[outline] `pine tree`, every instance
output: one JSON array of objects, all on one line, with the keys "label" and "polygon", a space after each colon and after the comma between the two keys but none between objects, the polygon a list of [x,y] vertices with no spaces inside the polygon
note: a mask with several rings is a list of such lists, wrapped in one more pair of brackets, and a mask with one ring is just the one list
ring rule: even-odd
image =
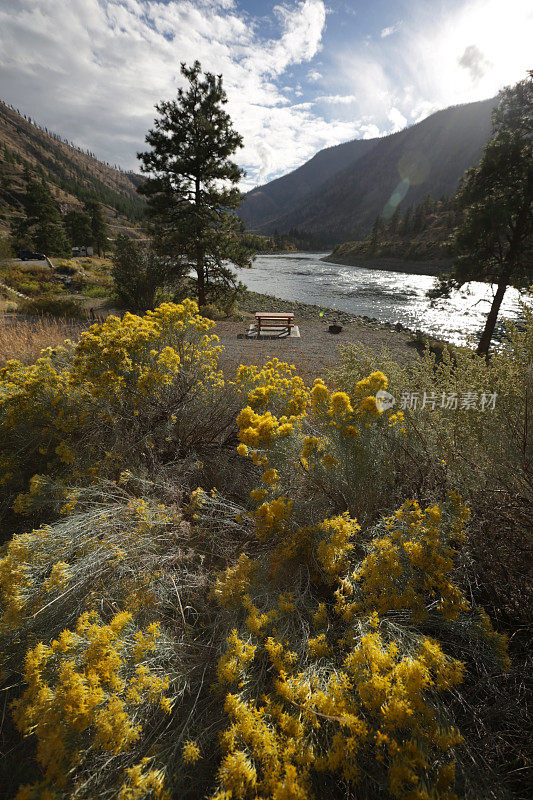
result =
[{"label": "pine tree", "polygon": [[103,251],[104,257],[107,240],[107,227],[102,212],[100,203],[95,200],[90,200],[85,202],[84,208],[90,218],[90,223],[92,234],[92,241],[97,251],[99,257]]},{"label": "pine tree", "polygon": [[36,181],[30,177],[27,184],[25,196],[23,200],[24,216],[15,221],[12,227],[12,232],[17,245],[29,245],[49,256],[63,256],[69,254],[69,248],[62,225],[58,209],[55,205],[48,186],[44,180]]},{"label": "pine tree", "polygon": [[197,60],[191,68],[181,64],[181,72],[188,82],[188,89],[179,89],[177,100],[161,102],[156,108],[159,115],[145,139],[152,150],[138,154],[143,172],[149,176],[139,191],[147,197],[154,245],[159,251],[180,261],[196,273],[199,305],[206,305],[208,295],[237,286],[236,276],[227,264],[231,263],[239,267],[250,266],[251,252],[242,239],[242,224],[234,213],[241,201],[241,194],[236,186],[244,172],[230,158],[242,144],[242,137],[234,131],[230,118],[223,108],[227,101],[220,77],[207,72],[201,79],[201,65]]},{"label": "pine tree", "polygon": [[411,229],[412,233],[417,234],[421,232],[425,224],[425,219],[426,215],[425,210],[425,201],[421,201],[416,207],[414,212]]},{"label": "pine tree", "polygon": [[400,210],[398,205],[389,220],[387,227],[387,232],[394,236],[398,232],[400,221]]},{"label": "pine tree", "polygon": [[378,214],[374,222],[370,239],[370,248],[371,252],[375,252],[379,243],[380,243],[384,232],[384,224],[382,216]]},{"label": "pine tree", "polygon": [[408,236],[412,231],[412,227],[413,209],[411,204],[405,212],[400,225],[400,236]]},{"label": "pine tree", "polygon": [[493,113],[493,134],[485,148],[479,165],[468,170],[457,195],[458,208],[465,213],[456,235],[457,258],[451,278],[440,286],[441,294],[472,280],[485,281],[496,284],[496,291],[477,350],[479,355],[487,355],[502,301],[508,285],[521,289],[529,286],[533,280],[533,72],[528,78],[500,92],[499,101]]},{"label": "pine tree", "polygon": [[79,209],[73,209],[67,213],[64,220],[65,228],[71,244],[74,247],[86,247],[91,245],[93,241],[93,237],[91,225],[91,218],[88,213]]}]

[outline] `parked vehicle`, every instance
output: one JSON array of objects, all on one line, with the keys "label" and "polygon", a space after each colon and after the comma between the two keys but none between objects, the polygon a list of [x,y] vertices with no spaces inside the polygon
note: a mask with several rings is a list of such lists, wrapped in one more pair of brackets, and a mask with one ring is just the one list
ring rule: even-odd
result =
[{"label": "parked vehicle", "polygon": [[71,252],[73,257],[80,257],[93,256],[94,252],[93,247],[89,246],[90,247],[82,246],[81,247],[75,246],[77,247],[72,247]]},{"label": "parked vehicle", "polygon": [[24,261],[31,260],[46,260],[45,254],[33,251],[27,250],[21,250],[18,255],[20,259]]}]

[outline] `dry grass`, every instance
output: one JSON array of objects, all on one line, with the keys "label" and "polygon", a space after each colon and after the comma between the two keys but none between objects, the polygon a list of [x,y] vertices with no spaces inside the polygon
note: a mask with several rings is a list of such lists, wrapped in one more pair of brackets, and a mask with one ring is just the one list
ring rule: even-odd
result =
[{"label": "dry grass", "polygon": [[62,344],[67,339],[78,339],[80,332],[80,324],[50,317],[37,317],[30,319],[7,315],[0,310],[0,366],[4,365],[9,359],[17,359],[24,363],[31,363],[37,358],[42,350],[50,346],[54,347]]}]

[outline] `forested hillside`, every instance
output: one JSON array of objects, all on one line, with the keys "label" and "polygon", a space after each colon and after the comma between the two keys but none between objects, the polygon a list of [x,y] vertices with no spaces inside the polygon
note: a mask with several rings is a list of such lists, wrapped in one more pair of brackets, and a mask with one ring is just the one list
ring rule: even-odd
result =
[{"label": "forested hillside", "polygon": [[29,176],[44,178],[51,185],[55,199],[62,213],[89,200],[97,200],[102,204],[108,223],[116,234],[138,225],[143,216],[145,201],[135,190],[143,178],[133,173],[122,171],[96,159],[93,155],[66,142],[57,135],[40,127],[0,101],[0,228],[7,230],[11,221],[22,209],[22,200]]},{"label": "forested hillside", "polygon": [[[276,218],[271,213],[253,216],[252,230],[271,233],[276,227],[281,233],[293,228],[322,237],[324,244],[334,245],[344,241],[364,238],[368,234],[377,215],[383,213],[394,194],[402,212],[411,204],[418,204],[428,194],[435,199],[453,194],[466,169],[478,162],[490,133],[490,119],[494,98],[485,101],[452,107],[436,113],[421,122],[402,131],[372,142],[372,147],[349,165],[339,171],[332,171],[328,178],[295,202],[290,202],[290,211],[282,198],[279,202],[280,214]],[[242,216],[247,221],[247,207],[258,189],[247,196]],[[270,184],[260,190],[264,195],[268,194]]]},{"label": "forested hillside", "polygon": [[409,205],[402,214],[399,207],[388,220],[379,214],[375,219],[370,233],[365,239],[358,241],[346,241],[336,246],[327,260],[337,263],[349,264],[360,264],[362,259],[401,259],[411,262],[442,262],[443,266],[454,256],[453,233],[461,218],[461,213],[457,207],[455,195],[435,200],[429,194],[415,206]]}]

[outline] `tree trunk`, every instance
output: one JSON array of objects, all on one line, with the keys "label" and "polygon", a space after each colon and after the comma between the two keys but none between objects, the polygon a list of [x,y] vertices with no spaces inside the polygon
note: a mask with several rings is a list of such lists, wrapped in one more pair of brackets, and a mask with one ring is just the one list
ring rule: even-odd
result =
[{"label": "tree trunk", "polygon": [[206,304],[205,272],[204,270],[203,255],[199,247],[197,251],[196,268],[197,273],[198,303],[200,307],[207,305]]},{"label": "tree trunk", "polygon": [[204,253],[200,243],[201,225],[199,224],[200,196],[200,178],[197,174],[195,178],[195,203],[197,211],[196,228],[197,241],[196,252],[196,267],[198,282],[198,303],[200,307],[205,306],[206,302],[205,274],[204,263]]},{"label": "tree trunk", "polygon": [[506,275],[498,284],[497,290],[493,300],[491,308],[487,317],[485,327],[479,342],[477,350],[477,355],[483,356],[487,357],[498,315],[504,295],[508,285],[508,276]]}]

